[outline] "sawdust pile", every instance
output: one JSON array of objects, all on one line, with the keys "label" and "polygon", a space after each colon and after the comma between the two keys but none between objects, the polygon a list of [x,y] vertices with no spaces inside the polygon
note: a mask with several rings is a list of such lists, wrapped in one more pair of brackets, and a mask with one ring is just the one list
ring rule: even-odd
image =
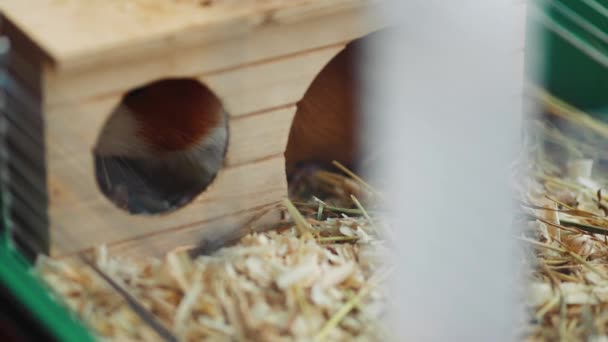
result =
[{"label": "sawdust pile", "polygon": [[[387,294],[381,285],[388,273],[384,264],[386,249],[376,230],[383,226],[379,220],[372,222],[369,213],[348,216],[343,211],[357,213],[359,209],[339,209],[319,200],[301,204],[306,219],[287,201],[286,206],[294,220],[282,230],[248,235],[235,245],[223,248],[212,255],[191,258],[186,249],[178,249],[168,254],[163,260],[134,261],[110,257],[104,247],[97,248],[96,265],[131,294],[180,340],[188,341],[213,340],[269,341],[316,340],[340,341],[361,340],[385,340],[385,329],[379,325],[385,312]],[[91,269],[74,261],[59,261],[42,258],[37,262],[37,269],[56,292],[100,337],[109,340],[151,341],[161,339],[152,329],[144,324],[119,295]],[[333,175],[329,182],[347,178]],[[345,195],[344,189],[337,189],[337,194]]]}]

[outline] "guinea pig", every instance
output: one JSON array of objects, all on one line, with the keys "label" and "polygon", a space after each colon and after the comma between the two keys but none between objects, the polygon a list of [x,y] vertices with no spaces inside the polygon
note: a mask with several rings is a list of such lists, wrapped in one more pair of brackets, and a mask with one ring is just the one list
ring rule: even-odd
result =
[{"label": "guinea pig", "polygon": [[133,213],[155,214],[173,210],[185,204],[206,188],[222,165],[227,146],[228,134],[226,119],[221,103],[210,90],[195,80],[183,79],[168,79],[155,82],[126,94],[122,102],[114,111],[103,128],[98,141],[94,149],[97,179],[100,188],[115,204]]}]

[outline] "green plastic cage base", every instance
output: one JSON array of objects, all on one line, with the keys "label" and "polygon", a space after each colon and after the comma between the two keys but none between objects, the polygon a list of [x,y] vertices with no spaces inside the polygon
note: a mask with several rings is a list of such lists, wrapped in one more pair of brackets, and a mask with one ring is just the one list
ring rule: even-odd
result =
[{"label": "green plastic cage base", "polygon": [[32,273],[32,264],[17,251],[9,238],[6,219],[2,219],[2,223],[5,229],[0,231],[0,283],[10,291],[16,301],[20,302],[34,317],[44,329],[58,341],[73,342],[84,342],[94,341],[96,340],[83,323],[78,320],[72,312],[53,298],[51,290],[47,288],[45,284]]}]

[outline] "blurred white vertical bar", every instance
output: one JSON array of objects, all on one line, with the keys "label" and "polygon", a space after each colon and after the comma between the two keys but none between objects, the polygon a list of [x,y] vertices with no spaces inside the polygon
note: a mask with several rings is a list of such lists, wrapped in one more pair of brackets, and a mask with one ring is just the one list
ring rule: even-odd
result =
[{"label": "blurred white vertical bar", "polygon": [[396,269],[391,301],[394,306],[392,316],[393,332],[399,341],[506,341],[515,339],[515,324],[519,308],[516,304],[520,261],[515,252],[516,232],[513,226],[513,196],[510,190],[511,168],[517,154],[521,129],[523,82],[523,51],[525,40],[525,1],[501,0],[457,1],[393,0],[376,19],[392,22],[398,26],[394,33],[367,49],[365,113],[371,147],[383,150],[382,159],[369,170],[379,183],[387,184],[388,197],[395,221]]}]

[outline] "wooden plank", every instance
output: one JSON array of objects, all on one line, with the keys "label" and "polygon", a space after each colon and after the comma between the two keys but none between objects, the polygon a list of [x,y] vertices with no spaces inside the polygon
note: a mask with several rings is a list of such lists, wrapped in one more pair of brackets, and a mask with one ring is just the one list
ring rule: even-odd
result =
[{"label": "wooden plank", "polygon": [[120,103],[122,96],[118,94],[113,96],[97,100],[84,103],[75,103],[59,107],[47,108],[44,111],[45,136],[48,160],[61,159],[80,159],[82,162],[84,156],[90,157],[102,128],[109,116]]},{"label": "wooden plank", "polygon": [[165,231],[111,244],[107,246],[111,255],[136,258],[149,257],[162,257],[168,252],[180,246],[197,246],[204,240],[213,242],[222,241],[234,236],[240,236],[252,231],[260,231],[272,228],[280,221],[281,211],[276,205],[272,204],[259,208],[255,208],[209,221],[195,223],[185,227],[169,229]]},{"label": "wooden plank", "polygon": [[225,162],[227,166],[231,166],[238,165],[283,153],[286,147],[293,118],[296,111],[296,105],[288,106],[265,112],[233,118],[228,125],[232,136],[226,158]]},{"label": "wooden plank", "polygon": [[[228,122],[230,138],[225,160],[225,166],[230,167],[247,163],[283,153],[285,149],[296,108],[295,104],[284,107],[233,118]],[[66,164],[68,168],[80,168],[82,164],[92,163],[92,148],[83,148],[84,144],[93,144],[96,138],[97,132],[86,125],[86,116],[79,116],[63,127],[49,122],[48,141],[53,143],[48,146],[48,154],[49,158]]]},{"label": "wooden plank", "polygon": [[[200,77],[223,101],[225,107],[233,119],[254,111],[261,124],[257,127],[254,122],[246,120],[229,122],[231,136],[227,158],[230,165],[234,165],[283,152],[294,111],[282,110],[262,115],[266,109],[281,106],[287,108],[300,100],[319,71],[343,47],[332,47],[271,63],[257,64],[213,75]],[[91,167],[91,151],[108,116],[119,103],[121,98],[119,93],[111,96],[84,102],[71,103],[60,106],[49,106],[45,111],[45,136],[49,159],[54,162],[70,164],[70,168]],[[265,139],[258,145],[252,144],[253,140],[248,139]],[[248,140],[240,140],[241,135]],[[276,143],[271,141],[276,138]]]},{"label": "wooden plank", "polygon": [[[28,1],[0,0],[0,10],[29,36],[61,67],[78,65],[85,68],[109,60],[119,61],[138,56],[151,56],[167,51],[181,51],[184,47],[219,41],[254,33],[266,28],[279,32],[288,24],[311,21],[319,17],[351,11],[363,11],[368,5],[380,2],[376,0],[331,0],[241,1],[232,4],[205,6],[200,6],[198,1],[128,0],[109,1],[103,0],[32,0]],[[299,50],[311,47],[306,41],[296,39],[300,45]],[[317,30],[313,25],[308,30]]]},{"label": "wooden plank", "polygon": [[[264,113],[256,113],[246,116],[236,114],[230,122],[232,129],[234,145],[229,145],[228,160],[233,165],[239,165],[253,158],[267,157],[277,152],[276,157],[253,164],[231,167],[220,171],[217,180],[192,204],[172,214],[153,217],[132,216],[114,207],[100,192],[95,184],[91,149],[95,142],[98,131],[111,109],[119,100],[118,96],[92,106],[85,103],[78,106],[55,108],[46,114],[46,144],[50,149],[48,161],[48,183],[50,198],[50,217],[52,233],[52,254],[65,253],[94,245],[102,241],[120,241],[175,226],[209,219],[236,211],[278,201],[287,193],[282,152],[288,136],[291,120],[295,111],[294,103],[300,99],[317,72],[341,48],[333,48],[312,53],[313,58],[299,57],[277,63],[253,65],[246,68],[232,70],[207,81],[215,89],[220,89],[219,95],[227,93],[243,94],[243,98],[233,104],[234,108],[245,108],[249,111],[271,104],[286,102],[289,106]],[[279,81],[272,77],[278,72],[282,74]],[[265,97],[269,99],[267,103],[257,100]],[[306,60],[308,69],[300,65]],[[258,80],[265,88],[252,80]]]},{"label": "wooden plank", "polygon": [[[284,169],[284,159],[281,155],[264,161],[221,170],[215,180],[208,189],[187,206],[169,214],[150,216],[131,215],[116,207],[97,190],[93,177],[78,176],[76,179],[64,178],[56,174],[52,162],[49,166],[49,184],[52,196],[49,211],[51,226],[51,255],[67,254],[103,243],[112,243],[213,219],[248,209],[278,202],[287,194],[287,186]],[[62,197],[67,193],[78,201],[67,201]],[[92,198],[82,198],[94,193]],[[65,182],[58,184],[58,178]]]},{"label": "wooden plank", "polygon": [[[213,72],[197,73],[172,72],[159,74],[157,69],[149,68],[145,65],[135,67],[121,74],[122,68],[118,67],[114,69],[91,73],[84,73],[71,77],[56,78],[47,75],[45,87],[45,105],[52,107],[72,105],[76,103],[84,103],[88,100],[106,96],[110,98],[125,93],[130,90],[161,78],[172,77],[198,77],[222,98],[227,109],[234,115],[288,103],[280,96],[288,91],[299,93],[300,88],[294,89],[293,87],[308,86],[312,79],[329,60],[342,49],[344,45],[337,45],[291,55],[283,58],[270,60],[260,63],[242,65],[236,68]],[[251,97],[257,98],[257,102],[265,100],[267,105],[254,107],[244,101],[241,97],[251,102]],[[273,92],[271,97],[259,96],[259,92],[264,89]],[[175,59],[173,65],[181,65],[180,59]],[[198,60],[198,65],[203,66],[205,62]],[[293,81],[301,81],[303,84],[294,84]],[[244,90],[249,92],[244,94],[238,93]],[[285,86],[284,90],[279,89],[281,85]]]},{"label": "wooden plank", "polygon": [[340,45],[298,55],[290,58],[230,71],[223,73],[200,77],[201,81],[209,86],[222,100],[225,108],[232,115],[239,115],[259,111],[266,108],[292,104],[300,100],[318,73],[344,46]]},{"label": "wooden plank", "polygon": [[[96,182],[92,158],[90,158],[90,162],[83,164],[75,160],[49,160],[47,166],[47,174],[48,190],[52,206],[66,208],[74,205],[76,206],[97,205],[98,202],[107,202],[98,188]],[[267,158],[253,164],[246,164],[229,167],[220,170],[217,178],[207,192],[214,188],[216,184],[225,181],[225,177],[232,177],[232,174],[240,172],[239,170],[243,168],[247,168],[247,165],[254,165],[268,163]],[[277,164],[280,170],[272,170],[272,175],[284,174],[284,165]],[[235,179],[240,183],[248,186],[258,183],[250,182],[245,182],[245,179]],[[268,157],[273,161],[278,155]],[[237,185],[235,184],[228,187],[229,190]],[[255,177],[261,177],[259,174]]]}]

